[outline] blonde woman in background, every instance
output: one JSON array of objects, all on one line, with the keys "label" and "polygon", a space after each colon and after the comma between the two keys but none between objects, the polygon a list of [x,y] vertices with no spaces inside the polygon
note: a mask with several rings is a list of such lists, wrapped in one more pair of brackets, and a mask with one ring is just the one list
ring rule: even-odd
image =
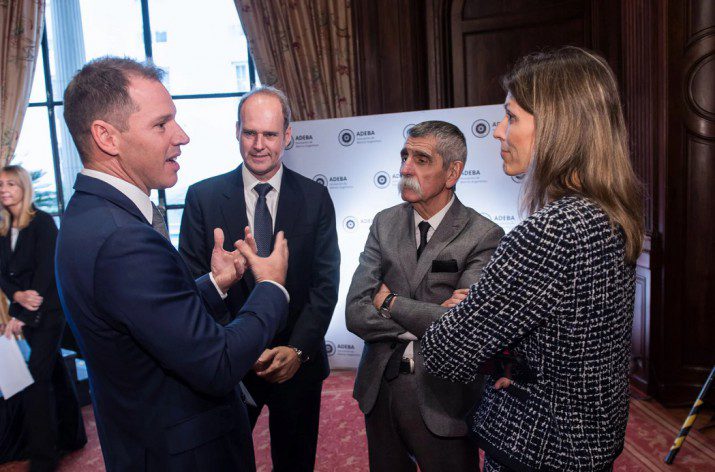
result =
[{"label": "blonde woman in background", "polygon": [[468,419],[472,432],[485,452],[485,471],[609,471],[623,448],[629,405],[628,373],[634,297],[635,263],[641,251],[643,232],[640,186],[629,161],[627,136],[615,76],[603,58],[580,48],[570,47],[523,57],[503,82],[506,95],[505,116],[493,133],[500,143],[504,172],[510,176],[525,174],[522,205],[530,216],[503,238],[478,283],[472,286],[466,299],[435,322],[421,339],[426,368],[439,377],[468,383],[476,377],[480,365],[507,348],[520,361],[511,367],[510,380],[494,385],[495,378],[488,379],[483,399]]},{"label": "blonde woman in background", "polygon": [[57,228],[51,215],[36,208],[33,203],[34,194],[30,176],[21,166],[10,165],[0,170],[0,287],[10,302],[9,314],[12,318],[6,325],[4,335],[10,337],[22,334],[30,346],[29,368],[34,380],[33,384],[21,393],[24,413],[23,427],[26,440],[26,455],[30,460],[30,471],[54,471],[61,452],[82,447],[87,441],[73,381],[69,375],[60,352],[60,342],[66,323],[60,304],[54,275],[54,259]]}]

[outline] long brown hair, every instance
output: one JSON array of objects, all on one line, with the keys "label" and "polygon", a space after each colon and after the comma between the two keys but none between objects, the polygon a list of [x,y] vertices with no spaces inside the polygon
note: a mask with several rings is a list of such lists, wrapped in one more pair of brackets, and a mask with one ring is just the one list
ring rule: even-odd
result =
[{"label": "long brown hair", "polygon": [[502,81],[503,87],[523,109],[535,117],[535,133],[532,159],[525,177],[521,206],[529,213],[533,213],[548,203],[566,195],[581,195],[597,203],[608,216],[612,224],[620,226],[625,234],[626,260],[634,264],[641,251],[644,233],[641,185],[633,170],[629,157],[627,133],[615,77],[605,60],[595,53],[576,47],[566,47],[556,50],[531,54],[520,59],[513,69]]},{"label": "long brown hair", "polygon": [[[34,217],[36,212],[33,205],[34,193],[30,175],[24,168],[18,165],[10,165],[0,169],[0,174],[4,173],[10,176],[16,180],[23,192],[23,196],[20,214],[16,226],[20,229],[26,228]],[[6,236],[10,230],[11,224],[11,216],[9,210],[0,204],[0,236]]]}]

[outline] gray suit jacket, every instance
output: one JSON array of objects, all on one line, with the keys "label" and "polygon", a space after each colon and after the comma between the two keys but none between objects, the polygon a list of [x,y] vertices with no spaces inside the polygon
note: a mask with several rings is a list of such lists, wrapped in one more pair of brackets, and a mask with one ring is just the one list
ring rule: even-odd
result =
[{"label": "gray suit jacket", "polygon": [[[354,394],[363,413],[368,414],[375,404],[384,370],[393,350],[398,346],[398,335],[408,331],[420,339],[429,326],[448,310],[439,304],[450,298],[455,289],[469,287],[479,280],[483,268],[488,262],[505,231],[456,199],[428,243],[418,263],[412,206],[407,202],[382,211],[375,216],[358,268],[353,277],[346,301],[346,322],[349,330],[363,339],[365,344],[355,383]],[[423,367],[423,360],[417,340],[415,344],[415,374],[421,387],[417,392],[421,415],[430,431],[438,436],[453,437],[467,435],[467,428],[464,418],[479,396],[479,382],[467,385],[443,380],[428,374]],[[392,319],[386,319],[378,315],[372,302],[374,295],[383,281],[397,295],[391,311]],[[456,260],[457,272],[433,272],[433,261],[445,261]]]}]

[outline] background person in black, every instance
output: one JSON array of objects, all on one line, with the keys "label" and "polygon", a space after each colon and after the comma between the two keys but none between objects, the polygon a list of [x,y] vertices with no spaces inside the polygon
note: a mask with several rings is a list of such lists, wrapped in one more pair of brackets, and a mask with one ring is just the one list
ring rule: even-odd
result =
[{"label": "background person in black", "polygon": [[23,429],[27,440],[27,453],[31,461],[30,471],[54,470],[60,450],[72,450],[83,446],[87,440],[75,390],[60,353],[60,341],[65,325],[65,318],[60,306],[54,272],[54,260],[57,231],[53,217],[33,206],[33,191],[29,173],[20,166],[7,166],[0,171],[0,201],[2,205],[2,219],[0,223],[0,287],[11,303],[9,312],[12,318],[7,324],[4,333],[7,337],[23,334],[32,348],[28,366],[35,382],[21,393],[24,413]]}]

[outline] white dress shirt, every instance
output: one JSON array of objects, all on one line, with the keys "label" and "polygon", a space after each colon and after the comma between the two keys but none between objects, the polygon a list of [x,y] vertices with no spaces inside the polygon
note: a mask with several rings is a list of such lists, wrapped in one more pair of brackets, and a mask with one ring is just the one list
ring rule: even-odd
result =
[{"label": "white dress shirt", "polygon": [[242,179],[243,181],[247,220],[252,233],[254,229],[254,222],[255,208],[258,198],[258,194],[254,187],[261,183],[268,183],[273,187],[266,196],[266,202],[272,221],[272,228],[275,232],[275,226],[278,203],[279,196],[283,173],[283,165],[281,163],[279,168],[275,175],[266,182],[260,182],[245,166],[242,166]]},{"label": "white dress shirt", "polygon": [[20,230],[16,227],[12,227],[11,230],[11,251],[13,251],[14,252],[19,234]]},{"label": "white dress shirt", "polygon": [[[437,213],[427,220],[423,220],[417,211],[413,209],[415,235],[417,247],[419,247],[420,241],[420,233],[418,225],[423,221],[429,222],[430,227],[427,233],[427,241],[429,241],[451,207],[456,197],[453,195],[450,201]],[[414,343],[418,338],[410,332],[408,330],[397,337],[400,339],[410,341],[403,356],[404,358],[413,359],[414,353]]]}]

